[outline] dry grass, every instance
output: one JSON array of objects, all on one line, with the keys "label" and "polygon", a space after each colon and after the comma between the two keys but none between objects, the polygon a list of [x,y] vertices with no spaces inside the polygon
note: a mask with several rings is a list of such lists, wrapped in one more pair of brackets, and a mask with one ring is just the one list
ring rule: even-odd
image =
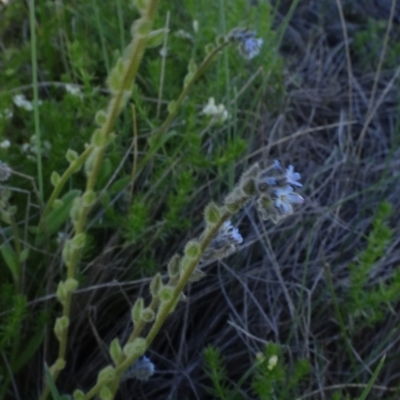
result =
[{"label": "dry grass", "polygon": [[[120,399],[206,399],[205,389],[209,384],[202,368],[202,351],[209,342],[218,347],[227,358],[230,378],[235,381],[248,369],[257,352],[269,341],[281,344],[288,352],[288,362],[297,357],[309,358],[313,368],[312,378],[303,388],[309,399],[329,399],[330,393],[326,388],[336,385],[367,382],[376,362],[384,354],[390,355],[378,382],[380,386],[391,387],[399,383],[399,335],[392,335],[398,324],[398,316],[392,315],[373,329],[363,328],[350,344],[358,369],[353,372],[343,345],[326,280],[328,270],[339,298],[348,285],[348,265],[365,245],[372,218],[380,201],[389,200],[396,210],[391,224],[397,234],[400,230],[400,186],[398,182],[400,161],[398,122],[397,71],[383,71],[374,87],[375,74],[366,73],[355,61],[349,74],[344,41],[339,19],[325,26],[305,17],[301,7],[288,30],[284,49],[289,66],[286,79],[287,101],[279,116],[262,107],[253,152],[237,167],[255,160],[265,163],[272,159],[280,159],[283,165],[293,164],[302,174],[306,205],[292,217],[276,226],[261,222],[252,206],[242,211],[239,223],[245,239],[241,252],[225,261],[206,266],[207,278],[188,289],[188,299],[171,318],[149,352],[158,372],[147,384],[129,380],[122,387]],[[88,268],[88,287],[77,294],[71,342],[76,347],[70,363],[68,379],[59,379],[60,390],[90,385],[99,366],[108,363],[107,344],[116,336],[124,339],[129,333],[129,307],[137,294],[147,295],[147,281],[124,282],[125,271],[135,265],[135,255],[128,249],[114,251],[119,238],[117,233],[104,244],[104,252]],[[371,279],[387,279],[400,264],[400,238],[396,237],[384,260],[377,266]],[[210,182],[197,194],[194,214],[201,212],[214,182]],[[166,260],[179,248],[182,237],[164,246],[163,255]],[[372,392],[373,399],[388,398],[390,392],[378,388]],[[354,396],[360,390],[350,385],[346,392]],[[252,398],[251,390],[244,390],[243,398]],[[353,89],[349,100],[349,77]],[[52,343],[45,347],[52,352]],[[200,226],[190,234],[199,233]],[[86,329],[88,319],[92,330]]]}]

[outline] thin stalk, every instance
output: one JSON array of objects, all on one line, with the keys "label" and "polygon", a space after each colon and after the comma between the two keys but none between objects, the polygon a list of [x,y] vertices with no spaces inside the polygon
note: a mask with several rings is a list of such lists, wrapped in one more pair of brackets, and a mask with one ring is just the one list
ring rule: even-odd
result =
[{"label": "thin stalk", "polygon": [[40,123],[38,101],[38,90],[37,67],[37,48],[35,22],[35,0],[30,0],[29,3],[30,32],[31,34],[31,53],[32,75],[33,97],[34,103],[34,118],[35,134],[37,153],[37,168],[39,188],[40,198],[42,204],[44,196],[43,181],[42,159],[41,157],[41,140]]},{"label": "thin stalk", "polygon": [[177,114],[179,108],[186,97],[191,88],[197,80],[201,77],[215,57],[223,48],[230,44],[230,42],[224,42],[207,55],[198,68],[195,73],[193,77],[183,89],[178,98],[176,102],[174,110],[170,113],[161,126],[155,133],[154,135],[156,139],[160,138],[163,133],[167,130],[170,124]]},{"label": "thin stalk", "polygon": [[[147,35],[137,35],[132,44],[132,50],[122,81],[121,88],[117,94],[111,98],[105,122],[101,129],[103,135],[107,139],[111,136],[113,127],[122,107],[124,94],[133,82],[140,64],[146,47]],[[86,192],[94,191],[99,171],[103,160],[107,145],[98,148],[93,161],[92,167],[88,172],[86,187]],[[68,337],[68,326],[62,332],[59,339],[59,347],[58,356],[55,363],[50,368],[52,377],[55,382],[61,370],[58,366],[57,360],[65,362]],[[67,271],[67,279],[74,279],[81,254],[81,248],[73,248],[68,260]],[[78,218],[75,224],[75,233],[74,238],[85,232],[87,217],[91,209],[92,205],[83,205]],[[152,25],[158,4],[158,0],[150,0],[142,18],[147,18],[150,25]],[[69,319],[72,300],[72,291],[68,291],[63,302],[63,316]],[[46,400],[50,390],[47,381],[40,399]]]},{"label": "thin stalk", "polygon": [[[168,316],[171,312],[176,304],[181,294],[188,283],[193,272],[199,263],[205,251],[212,240],[218,232],[224,222],[225,222],[231,217],[232,213],[226,210],[221,216],[219,221],[210,229],[206,231],[200,243],[200,253],[197,257],[192,259],[185,270],[181,275],[177,284],[173,291],[172,298],[161,307],[157,316],[150,330],[145,339],[146,341],[146,348],[149,347],[160,330]],[[127,368],[135,362],[139,355],[136,354],[130,357],[124,357],[123,361],[118,363],[115,370],[116,375],[111,384],[113,399],[118,388],[120,378]],[[85,400],[89,400],[99,393],[102,387],[109,383],[105,382],[99,383],[99,382],[85,394]],[[134,338],[138,337],[146,324],[138,324],[131,335],[128,342],[132,342]]]}]

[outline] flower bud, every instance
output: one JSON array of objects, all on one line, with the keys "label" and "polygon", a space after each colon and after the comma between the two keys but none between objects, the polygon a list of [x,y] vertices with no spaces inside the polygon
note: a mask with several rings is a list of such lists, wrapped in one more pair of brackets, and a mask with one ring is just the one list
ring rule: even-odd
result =
[{"label": "flower bud", "polygon": [[134,324],[138,324],[141,320],[142,312],[144,308],[144,302],[143,298],[138,298],[140,299],[137,299],[133,306],[131,310],[131,317]]},{"label": "flower bud", "polygon": [[138,357],[142,355],[143,355],[147,348],[147,344],[146,339],[142,338],[135,338],[134,341],[125,345],[123,351],[125,355],[129,358],[137,356]]},{"label": "flower bud", "polygon": [[148,308],[143,309],[141,316],[141,318],[144,322],[148,323],[153,321],[155,318],[155,313],[152,309],[148,307]]},{"label": "flower bud", "polygon": [[59,183],[61,178],[59,174],[55,171],[53,171],[51,175],[51,179],[50,177],[51,182],[54,187],[58,185]]},{"label": "flower bud", "polygon": [[101,126],[105,124],[107,117],[107,113],[103,110],[98,110],[95,116],[95,121],[97,125]]},{"label": "flower bud", "polygon": [[166,285],[167,286],[163,286],[159,291],[159,297],[162,302],[166,302],[170,301],[173,297],[174,288],[170,286]]},{"label": "flower bud", "polygon": [[118,338],[116,338],[111,342],[110,346],[110,350],[109,348],[110,355],[114,363],[117,364],[122,354],[122,351]]},{"label": "flower bud", "polygon": [[189,257],[190,258],[195,258],[199,256],[201,251],[200,245],[198,241],[196,240],[190,240],[186,245],[184,250],[185,256]]},{"label": "flower bud", "polygon": [[101,400],[112,400],[113,396],[111,391],[107,386],[103,386],[100,391],[99,396]]},{"label": "flower bud", "polygon": [[177,254],[175,254],[169,262],[167,267],[169,276],[171,278],[175,278],[179,276],[180,270],[180,263],[181,257]]},{"label": "flower bud", "polygon": [[110,364],[109,366],[107,366],[100,371],[97,378],[97,382],[100,383],[108,383],[112,381],[115,377],[116,373],[114,367],[113,368]]},{"label": "flower bud", "polygon": [[221,214],[221,209],[216,203],[212,202],[210,202],[206,207],[204,212],[206,224],[209,225],[214,225],[219,222],[222,212]]},{"label": "flower bud", "polygon": [[151,294],[153,297],[154,298],[158,297],[158,295],[159,291],[162,286],[162,281],[161,274],[159,273],[157,273],[153,278],[150,284],[150,290]]},{"label": "flower bud", "polygon": [[88,207],[92,206],[96,199],[96,194],[93,190],[89,190],[84,193],[82,197],[83,203],[84,205]]},{"label": "flower bud", "polygon": [[79,390],[75,390],[73,393],[73,399],[76,400],[85,400],[85,395],[83,391]]},{"label": "flower bud", "polygon": [[69,163],[72,163],[77,160],[78,156],[78,153],[75,151],[71,149],[68,149],[66,154],[66,158]]}]

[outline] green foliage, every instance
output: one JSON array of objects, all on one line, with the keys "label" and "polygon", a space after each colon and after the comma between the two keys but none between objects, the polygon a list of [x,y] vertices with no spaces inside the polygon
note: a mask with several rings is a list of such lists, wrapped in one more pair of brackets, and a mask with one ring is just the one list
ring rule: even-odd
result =
[{"label": "green foliage", "polygon": [[[372,71],[375,71],[377,67],[381,53],[385,34],[387,29],[387,20],[380,20],[369,18],[363,28],[358,30],[355,34],[354,41],[354,51],[361,64]],[[391,35],[390,35],[386,52],[385,60],[383,66],[384,69],[396,68],[399,63],[400,59],[400,44],[398,40],[398,31]],[[398,30],[395,25],[392,30]]]},{"label": "green foliage", "polygon": [[223,400],[237,400],[242,399],[240,392],[241,387],[245,385],[250,381],[258,400],[290,400],[294,398],[296,394],[300,393],[303,380],[306,380],[311,371],[310,363],[306,360],[300,359],[295,362],[293,366],[288,365],[284,363],[281,347],[275,344],[271,343],[265,348],[263,353],[259,353],[256,358],[252,367],[234,384],[229,380],[226,368],[226,362],[220,351],[210,345],[204,350],[205,370],[212,382],[212,386],[209,390],[214,397]]},{"label": "green foliage", "polygon": [[386,250],[393,240],[393,231],[389,225],[392,208],[389,202],[382,202],[379,207],[376,215],[372,223],[372,228],[367,237],[367,244],[365,249],[358,254],[357,261],[349,265],[350,275],[350,287],[348,295],[343,308],[350,316],[356,320],[362,320],[371,325],[372,324],[382,320],[390,309],[392,304],[400,299],[400,272],[395,270],[390,278],[384,282],[381,278],[377,284],[369,284],[370,274],[375,271],[376,265],[382,260],[385,255]]},{"label": "green foliage", "polygon": [[204,351],[205,369],[206,373],[212,381],[212,389],[210,389],[210,393],[216,398],[221,400],[225,400],[230,398],[230,394],[231,390],[230,386],[227,380],[227,375],[225,367],[225,359],[222,355],[219,349],[212,347],[210,344]]}]

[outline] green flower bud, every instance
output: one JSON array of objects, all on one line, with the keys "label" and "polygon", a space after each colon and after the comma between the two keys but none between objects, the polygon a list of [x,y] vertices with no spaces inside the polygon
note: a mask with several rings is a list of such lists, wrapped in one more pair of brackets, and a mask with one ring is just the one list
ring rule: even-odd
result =
[{"label": "green flower bud", "polygon": [[96,199],[96,194],[93,190],[89,190],[84,193],[82,197],[83,203],[86,207],[89,207],[93,205]]},{"label": "green flower bud", "polygon": [[153,298],[159,297],[158,296],[159,291],[162,286],[162,281],[161,274],[159,273],[157,273],[153,278],[150,284],[150,291]]},{"label": "green flower bud", "polygon": [[64,305],[67,295],[67,290],[63,281],[60,281],[58,285],[56,293],[56,297],[60,302],[60,303]]},{"label": "green flower bud", "polygon": [[177,254],[175,254],[169,262],[167,267],[169,276],[171,278],[175,278],[179,276],[180,270],[180,263],[181,257]]},{"label": "green flower bud", "polygon": [[77,288],[79,284],[77,280],[72,278],[69,278],[64,282],[65,288],[68,292],[72,292],[77,289]]},{"label": "green flower bud", "polygon": [[166,285],[167,286],[163,286],[159,291],[159,297],[162,302],[166,302],[170,301],[173,297],[174,288],[170,286]]},{"label": "green flower bud", "polygon": [[142,320],[147,323],[152,322],[155,318],[155,312],[150,308],[146,308],[142,310],[141,318]]},{"label": "green flower bud", "polygon": [[104,132],[99,128],[100,129],[95,129],[95,131],[93,132],[91,140],[93,144],[97,147],[101,147],[107,144],[107,138]]},{"label": "green flower bud", "polygon": [[58,318],[57,318],[55,323],[54,330],[56,336],[59,341],[60,341],[62,336],[64,332],[67,328],[69,324],[69,318],[65,316],[63,316]]},{"label": "green flower bud", "polygon": [[70,239],[65,241],[62,253],[62,258],[64,262],[67,267],[71,264],[72,260],[73,253],[74,249],[73,250],[72,239],[71,241]]},{"label": "green flower bud", "polygon": [[101,390],[100,391],[99,396],[101,400],[112,400],[113,396],[111,391],[107,386],[103,386]]},{"label": "green flower bud", "polygon": [[165,37],[168,32],[168,29],[163,28],[165,29],[161,29],[155,30],[150,32],[147,39],[147,48],[157,47],[158,46],[162,44]]},{"label": "green flower bud", "polygon": [[95,121],[97,125],[102,126],[105,124],[107,117],[107,113],[103,110],[98,110],[95,116]]},{"label": "green flower bud", "polygon": [[83,206],[82,202],[82,198],[79,196],[73,200],[72,206],[70,211],[70,215],[71,219],[74,223],[79,220]]},{"label": "green flower bud", "polygon": [[148,6],[148,0],[134,0],[134,3],[136,7],[140,13],[144,13],[146,10]]},{"label": "green flower bud", "polygon": [[183,85],[185,89],[187,87],[194,77],[194,73],[190,72],[188,72],[184,79]]},{"label": "green flower bud", "polygon": [[61,358],[57,359],[54,365],[55,365],[56,370],[60,371],[64,369],[66,365],[66,361],[63,359],[59,359]]},{"label": "green flower bud", "polygon": [[214,225],[219,222],[222,212],[221,208],[214,203],[215,202],[210,202],[206,207],[204,212],[205,220],[207,225]]},{"label": "green flower bud", "polygon": [[175,112],[176,108],[176,101],[172,100],[174,101],[170,101],[168,104],[168,111],[170,115],[172,113]]},{"label": "green flower bud", "polygon": [[51,175],[51,179],[50,177],[51,182],[54,187],[58,185],[61,179],[60,175],[55,171],[53,171]]},{"label": "green flower bud", "polygon": [[115,368],[109,365],[104,368],[98,373],[97,382],[100,383],[107,383],[111,382],[114,379],[116,374],[115,369]]},{"label": "green flower bud", "polygon": [[86,234],[84,233],[79,233],[74,236],[72,240],[73,247],[76,249],[80,249],[84,247],[86,240]]},{"label": "green flower bud", "polygon": [[148,18],[144,17],[142,17],[134,22],[132,26],[131,31],[132,37],[134,37],[137,35],[148,36],[150,32],[151,26],[151,22]]},{"label": "green flower bud", "polygon": [[205,51],[206,55],[208,55],[212,53],[215,49],[215,45],[212,43],[210,43],[205,46]]},{"label": "green flower bud", "polygon": [[137,299],[132,308],[131,313],[131,317],[134,324],[138,324],[140,322],[142,314],[142,312],[144,308],[144,302],[143,298],[138,298],[140,299]]},{"label": "green flower bud", "polygon": [[195,72],[196,72],[198,68],[194,60],[192,59],[190,59],[188,66],[188,72],[191,72],[189,73],[195,74]]},{"label": "green flower bud", "polygon": [[73,399],[76,400],[85,400],[85,395],[83,391],[79,390],[75,390],[73,393]]},{"label": "green flower bud", "polygon": [[184,250],[185,256],[189,257],[190,258],[195,258],[199,256],[201,252],[201,250],[199,242],[196,240],[190,240],[186,245]]},{"label": "green flower bud", "polygon": [[129,358],[134,357],[138,357],[142,355],[143,355],[147,348],[147,344],[146,339],[142,338],[137,338],[131,343],[127,343],[124,347],[123,351],[125,355]]},{"label": "green flower bud", "polygon": [[122,351],[118,338],[116,338],[111,342],[109,351],[112,359],[116,365],[118,363],[120,358],[122,354]]},{"label": "green flower bud", "polygon": [[78,157],[79,157],[77,152],[71,149],[68,149],[66,154],[66,158],[69,163],[72,163],[78,159]]}]

